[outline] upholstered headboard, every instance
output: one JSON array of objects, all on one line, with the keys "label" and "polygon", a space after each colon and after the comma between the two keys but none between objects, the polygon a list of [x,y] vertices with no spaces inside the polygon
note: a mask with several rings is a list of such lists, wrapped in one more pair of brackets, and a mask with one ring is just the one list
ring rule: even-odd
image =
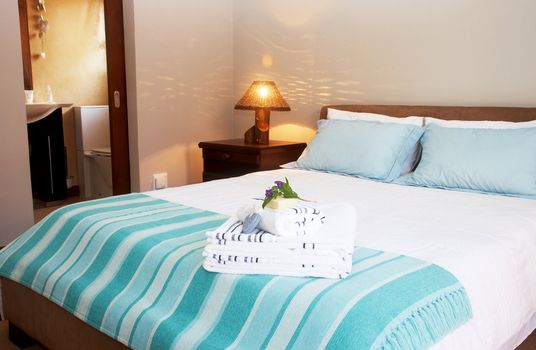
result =
[{"label": "upholstered headboard", "polygon": [[479,120],[523,122],[524,121],[536,120],[536,108],[506,107],[472,107],[428,106],[383,105],[333,105],[322,107],[320,118],[324,120],[327,116],[327,109],[330,108],[347,111],[373,113],[382,114],[395,117],[418,116],[426,116],[449,120]]}]

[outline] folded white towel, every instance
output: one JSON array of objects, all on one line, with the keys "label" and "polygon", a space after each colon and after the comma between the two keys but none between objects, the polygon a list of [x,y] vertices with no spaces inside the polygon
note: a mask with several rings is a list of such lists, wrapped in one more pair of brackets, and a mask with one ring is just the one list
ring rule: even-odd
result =
[{"label": "folded white towel", "polygon": [[248,243],[252,244],[248,249],[257,246],[261,249],[265,249],[278,247],[285,248],[296,248],[300,247],[312,249],[342,249],[348,252],[353,252],[357,219],[354,207],[352,205],[344,203],[335,203],[331,204],[322,204],[322,211],[325,215],[324,223],[317,232],[300,236],[280,236],[258,229],[250,234],[242,234],[242,222],[235,216],[231,217],[220,227],[214,231],[207,231],[208,243],[213,244],[232,246]]},{"label": "folded white towel", "polygon": [[214,237],[209,237],[207,240],[208,244],[224,247],[234,250],[259,251],[266,251],[264,250],[277,251],[283,250],[287,252],[290,250],[306,250],[312,253],[321,252],[333,252],[333,254],[343,255],[353,252],[353,239],[348,239],[348,242],[343,243],[333,242],[323,242],[319,243],[311,242],[307,242],[285,239],[282,237],[273,235],[264,231],[258,231],[258,233],[250,235],[240,234],[224,235],[225,239],[221,239]]},{"label": "folded white towel", "polygon": [[326,218],[319,206],[314,207],[300,204],[291,208],[281,209],[264,208],[259,214],[261,215],[260,228],[276,235],[286,237],[297,237],[318,232],[321,228]]},{"label": "folded white towel", "polygon": [[224,254],[251,255],[267,257],[270,256],[292,256],[298,258],[309,259],[334,259],[334,261],[339,261],[349,255],[352,255],[353,251],[342,249],[344,248],[326,249],[321,248],[319,249],[312,249],[312,246],[285,247],[277,244],[267,243],[268,247],[264,244],[258,245],[243,243],[237,243],[225,245],[221,245],[209,243],[205,248],[206,251],[210,251],[212,253]]},{"label": "folded white towel", "polygon": [[271,265],[256,265],[252,266],[246,265],[229,265],[216,263],[211,260],[205,259],[202,266],[208,271],[221,273],[240,274],[263,274],[287,276],[300,277],[316,277],[336,279],[341,279],[346,277],[350,274],[348,273],[331,268],[324,268],[305,266]]},{"label": "folded white towel", "polygon": [[262,264],[298,266],[304,265],[331,268],[346,271],[351,269],[352,254],[348,254],[343,256],[326,254],[312,254],[296,252],[275,252],[269,251],[257,252],[253,252],[225,249],[219,247],[207,246],[202,254],[208,259],[218,263],[226,263],[242,265]]}]

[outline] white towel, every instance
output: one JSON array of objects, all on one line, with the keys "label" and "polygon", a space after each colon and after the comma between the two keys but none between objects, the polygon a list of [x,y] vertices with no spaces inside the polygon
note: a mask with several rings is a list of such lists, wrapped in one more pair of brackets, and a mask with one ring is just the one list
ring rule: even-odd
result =
[{"label": "white towel", "polygon": [[217,249],[220,247],[207,246],[202,254],[208,259],[218,263],[226,263],[242,265],[253,265],[260,264],[265,265],[270,264],[275,265],[280,264],[284,265],[297,266],[308,265],[322,267],[328,267],[348,271],[351,269],[352,254],[348,254],[344,256],[325,254],[313,254],[294,252],[273,252],[269,251],[259,252],[236,251],[221,249]]},{"label": "white towel", "polygon": [[279,209],[264,208],[260,213],[261,217],[260,228],[273,234],[285,237],[297,237],[318,232],[322,227],[326,218],[319,205],[304,205],[300,204],[291,208]]},{"label": "white towel", "polygon": [[350,274],[343,271],[339,271],[335,269],[329,269],[307,266],[301,267],[297,267],[285,265],[263,265],[259,266],[257,265],[253,266],[243,265],[234,265],[219,264],[207,259],[205,259],[202,266],[208,271],[221,273],[240,274],[261,274],[276,275],[298,277],[316,277],[336,279],[341,279],[346,277]]},{"label": "white towel", "polygon": [[317,232],[301,236],[280,236],[258,229],[251,234],[242,234],[242,224],[236,216],[229,218],[224,224],[214,231],[207,231],[208,242],[212,244],[225,245],[231,247],[236,245],[243,246],[242,243],[251,243],[248,249],[256,247],[260,249],[271,249],[277,247],[291,248],[307,247],[311,249],[340,249],[352,253],[354,247],[357,217],[356,216],[355,209],[352,205],[344,203],[334,203],[332,204],[323,204],[321,207],[325,217],[324,223]]},{"label": "white towel", "polygon": [[330,258],[333,261],[338,261],[350,255],[354,252],[341,249],[312,249],[311,246],[304,246],[290,248],[278,246],[277,244],[269,244],[269,248],[265,247],[263,243],[261,247],[249,244],[239,243],[231,245],[220,245],[210,243],[204,248],[211,253],[238,255],[252,255],[262,257],[285,256],[290,256],[294,258],[313,259],[323,259],[327,262]]},{"label": "white towel", "polygon": [[268,250],[273,251],[286,250],[298,250],[300,249],[314,251],[331,251],[340,255],[344,255],[353,252],[353,239],[348,239],[348,243],[326,242],[317,243],[313,242],[306,242],[284,239],[282,237],[273,235],[264,231],[260,231],[256,234],[248,235],[242,234],[226,235],[223,237],[230,237],[230,239],[219,239],[211,236],[207,240],[208,244],[226,247],[230,249],[235,249],[253,251],[261,251]]},{"label": "white towel", "polygon": [[313,249],[309,246],[292,249],[279,247],[274,243],[275,248],[268,249],[263,245],[271,243],[260,243],[261,247],[250,247],[255,244],[236,242],[233,247],[222,245],[207,244],[203,253],[205,257],[204,264],[209,271],[247,274],[270,274],[275,275],[282,274],[287,276],[337,278],[344,278],[350,273],[352,266],[352,253],[341,249],[334,250],[328,249]]},{"label": "white towel", "polygon": [[316,233],[308,233],[304,235],[278,236],[262,230],[257,229],[253,234],[242,234],[242,223],[236,216],[232,217],[216,230],[207,232],[208,244],[203,253],[205,257],[203,265],[208,271],[242,274],[265,274],[307,277],[344,278],[350,273],[355,240],[356,216],[354,207],[348,204],[325,204],[322,211],[327,215],[325,221]]}]

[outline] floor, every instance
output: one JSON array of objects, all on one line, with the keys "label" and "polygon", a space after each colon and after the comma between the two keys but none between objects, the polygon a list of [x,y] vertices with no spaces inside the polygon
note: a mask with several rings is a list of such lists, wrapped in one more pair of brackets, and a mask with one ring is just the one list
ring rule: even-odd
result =
[{"label": "floor", "polygon": [[[8,325],[6,321],[0,321],[0,350],[15,350],[20,349],[8,341]],[[524,343],[519,346],[516,350],[536,350],[536,332],[534,332]],[[44,348],[38,345],[36,345],[25,349],[30,350],[45,350]]]},{"label": "floor", "polygon": [[65,200],[54,202],[52,206],[47,206],[34,203],[34,223],[37,223],[50,213],[55,210],[60,208],[66,205],[76,203],[84,200],[78,196],[70,197]]},{"label": "floor", "polygon": [[[18,350],[19,348],[10,342],[9,343],[8,334],[8,325],[7,321],[0,321],[0,349],[3,350]],[[41,346],[37,345],[26,348],[28,350],[44,350],[43,346]]]}]

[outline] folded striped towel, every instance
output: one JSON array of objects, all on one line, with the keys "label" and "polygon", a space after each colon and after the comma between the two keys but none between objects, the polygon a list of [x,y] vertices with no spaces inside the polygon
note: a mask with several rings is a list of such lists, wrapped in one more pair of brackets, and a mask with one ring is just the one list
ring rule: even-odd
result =
[{"label": "folded striped towel", "polygon": [[[348,251],[352,253],[357,219],[355,209],[351,204],[345,203],[326,203],[315,205],[316,211],[323,214],[319,219],[322,223],[317,231],[301,235],[292,234],[290,235],[279,235],[271,230],[262,227],[255,230],[251,233],[246,234],[242,233],[244,212],[241,215],[233,216],[217,230],[206,232],[210,242],[220,244],[227,244],[231,242],[268,243],[279,243],[277,245],[293,247],[306,244],[315,250],[315,246],[333,249],[337,247],[343,247]],[[286,220],[286,214],[279,216],[279,217]],[[267,217],[276,218],[271,214],[267,214]],[[269,210],[265,209],[260,212],[269,212]],[[301,217],[297,213],[296,217]]]},{"label": "folded striped towel", "polygon": [[325,204],[322,211],[326,214],[318,232],[301,235],[280,236],[260,229],[255,230],[250,234],[242,233],[243,223],[235,216],[230,218],[216,230],[206,232],[208,245],[204,248],[204,268],[210,271],[244,274],[266,274],[292,276],[309,277],[344,278],[350,273],[352,264],[352,254],[354,250],[356,221],[355,209],[350,204]]},{"label": "folded striped towel", "polygon": [[272,265],[279,264],[285,264],[291,266],[300,266],[304,265],[322,267],[322,266],[348,270],[352,264],[347,264],[352,258],[352,254],[347,254],[343,256],[324,254],[295,253],[291,254],[278,252],[276,253],[270,251],[262,252],[257,252],[237,251],[222,249],[216,249],[220,247],[213,247],[209,246],[204,250],[203,254],[208,260],[212,260],[217,263],[235,265],[245,265],[268,264]]},{"label": "folded striped towel", "polygon": [[344,278],[350,274],[352,263],[352,253],[339,249],[335,251],[330,249],[309,249],[309,247],[267,249],[258,247],[250,248],[251,244],[241,243],[247,247],[238,246],[232,247],[208,244],[203,251],[204,261],[203,265],[207,271],[240,274],[263,274],[306,277]]},{"label": "folded striped towel", "polygon": [[208,271],[222,273],[257,275],[273,275],[297,277],[317,277],[333,279],[342,279],[350,275],[346,271],[329,268],[321,268],[314,266],[295,267],[283,264],[275,265],[260,265],[251,266],[245,265],[241,266],[237,265],[229,265],[216,263],[205,259],[202,266]]},{"label": "folded striped towel", "polygon": [[289,250],[331,251],[336,252],[340,250],[341,254],[348,253],[352,253],[353,249],[354,239],[353,234],[337,235],[338,237],[332,241],[319,237],[320,233],[301,237],[300,239],[277,236],[266,231],[257,229],[251,234],[242,234],[242,222],[238,221],[235,217],[231,217],[228,221],[221,226],[218,230],[207,232],[207,241],[209,245],[225,246],[235,250],[239,249],[251,251],[257,250],[266,251],[264,250],[276,251],[281,250],[285,252]]}]

